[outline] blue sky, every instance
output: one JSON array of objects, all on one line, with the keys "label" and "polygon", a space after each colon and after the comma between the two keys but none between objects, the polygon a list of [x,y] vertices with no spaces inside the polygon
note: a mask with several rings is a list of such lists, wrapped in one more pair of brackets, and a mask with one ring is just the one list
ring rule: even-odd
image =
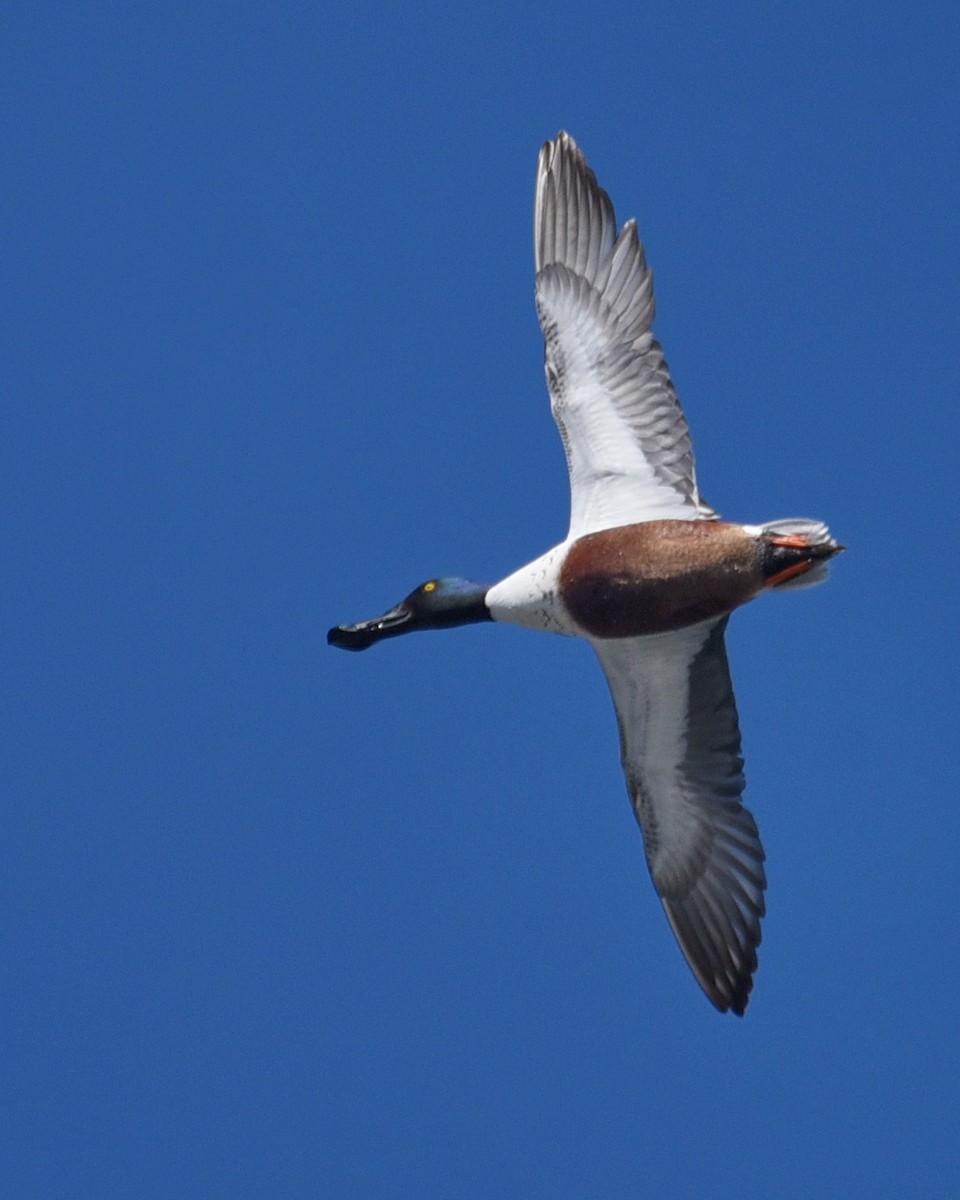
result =
[{"label": "blue sky", "polygon": [[[8,1195],[46,1197],[766,1197],[952,1195],[960,1185],[958,1070],[957,676],[956,448],[958,431],[957,12],[955,5],[568,5],[46,4],[7,11],[1,52],[4,306],[2,857],[2,1173]],[[712,1011],[678,953],[652,889],[619,769],[615,723],[600,670],[584,645],[489,626],[398,640],[355,657],[325,647],[328,625],[375,614],[438,572],[497,579],[563,537],[568,516],[564,459],[549,415],[532,293],[531,214],[537,148],[562,126],[574,133],[623,219],[636,215],[658,283],[658,331],[693,431],[703,494],[730,519],[821,516],[850,548],[823,589],[764,600],[733,617],[728,636],[753,808],[768,852],[768,911],[754,996],[744,1021]]]}]

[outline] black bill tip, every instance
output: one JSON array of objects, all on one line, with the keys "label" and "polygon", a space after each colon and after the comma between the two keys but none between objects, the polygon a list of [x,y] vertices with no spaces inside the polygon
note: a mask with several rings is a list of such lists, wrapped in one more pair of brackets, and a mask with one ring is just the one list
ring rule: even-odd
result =
[{"label": "black bill tip", "polygon": [[363,650],[383,639],[396,636],[416,627],[413,614],[406,602],[401,602],[382,616],[350,625],[333,627],[328,633],[327,638],[328,644],[349,650],[358,651]]},{"label": "black bill tip", "polygon": [[376,631],[370,628],[342,626],[337,626],[329,630],[327,634],[327,641],[329,645],[349,650],[358,651],[366,649],[378,640]]}]

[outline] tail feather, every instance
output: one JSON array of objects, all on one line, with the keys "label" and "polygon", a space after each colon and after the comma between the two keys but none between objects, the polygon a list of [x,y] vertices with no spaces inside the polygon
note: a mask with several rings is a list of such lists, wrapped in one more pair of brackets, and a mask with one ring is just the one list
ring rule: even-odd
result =
[{"label": "tail feather", "polygon": [[781,519],[763,524],[760,528],[763,535],[772,535],[778,537],[791,537],[798,536],[806,538],[810,544],[815,546],[831,544],[836,546],[827,526],[824,522],[812,519],[798,517]]},{"label": "tail feather", "polygon": [[777,584],[773,590],[780,592],[791,590],[800,590],[817,586],[822,583],[828,578],[830,571],[830,566],[828,562],[820,562],[803,573],[792,577]]},{"label": "tail feather", "polygon": [[760,543],[766,543],[764,558],[764,573],[769,585],[779,591],[812,587],[822,583],[829,574],[829,559],[844,549],[832,537],[825,523],[808,518],[788,518],[769,522],[759,527]]}]

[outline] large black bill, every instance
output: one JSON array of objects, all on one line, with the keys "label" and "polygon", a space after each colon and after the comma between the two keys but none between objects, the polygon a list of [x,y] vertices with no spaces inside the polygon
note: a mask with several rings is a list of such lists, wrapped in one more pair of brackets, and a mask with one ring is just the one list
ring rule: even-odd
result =
[{"label": "large black bill", "polygon": [[335,627],[329,630],[327,637],[328,644],[342,648],[357,651],[365,649],[382,639],[405,632],[412,616],[411,612],[405,605],[401,604],[377,618],[352,625]]}]

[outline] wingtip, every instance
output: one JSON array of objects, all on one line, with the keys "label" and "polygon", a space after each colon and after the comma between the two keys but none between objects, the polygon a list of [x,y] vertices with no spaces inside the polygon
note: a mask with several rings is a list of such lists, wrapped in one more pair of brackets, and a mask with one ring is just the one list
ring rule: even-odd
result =
[{"label": "wingtip", "polygon": [[537,177],[538,182],[537,191],[539,195],[548,176],[562,171],[563,160],[569,155],[577,161],[585,164],[582,153],[570,134],[561,129],[554,138],[546,141],[542,144],[539,155]]},{"label": "wingtip", "polygon": [[744,1015],[754,984],[754,978],[759,966],[758,951],[762,937],[759,921],[760,913],[747,939],[722,933],[705,923],[698,924],[684,906],[661,897],[667,918],[690,970],[710,1003],[721,1013],[731,1012],[740,1018]]},{"label": "wingtip", "polygon": [[722,991],[709,985],[694,971],[695,976],[706,996],[717,1010],[722,1013],[731,1013],[741,1019],[745,1014],[754,985],[754,976],[759,964],[756,964],[749,974],[739,979],[734,989],[726,989]]},{"label": "wingtip", "polygon": [[556,262],[583,276],[593,285],[603,285],[598,276],[609,257],[616,237],[616,220],[612,202],[599,183],[576,141],[567,131],[561,129],[555,138],[543,144],[538,161],[534,210],[534,256],[537,275],[545,267]]},{"label": "wingtip", "polygon": [[544,142],[541,151],[541,166],[543,170],[560,169],[562,164],[562,160],[568,157],[573,159],[576,164],[583,169],[590,170],[582,152],[577,142],[571,134],[565,130],[561,129],[554,138]]}]

